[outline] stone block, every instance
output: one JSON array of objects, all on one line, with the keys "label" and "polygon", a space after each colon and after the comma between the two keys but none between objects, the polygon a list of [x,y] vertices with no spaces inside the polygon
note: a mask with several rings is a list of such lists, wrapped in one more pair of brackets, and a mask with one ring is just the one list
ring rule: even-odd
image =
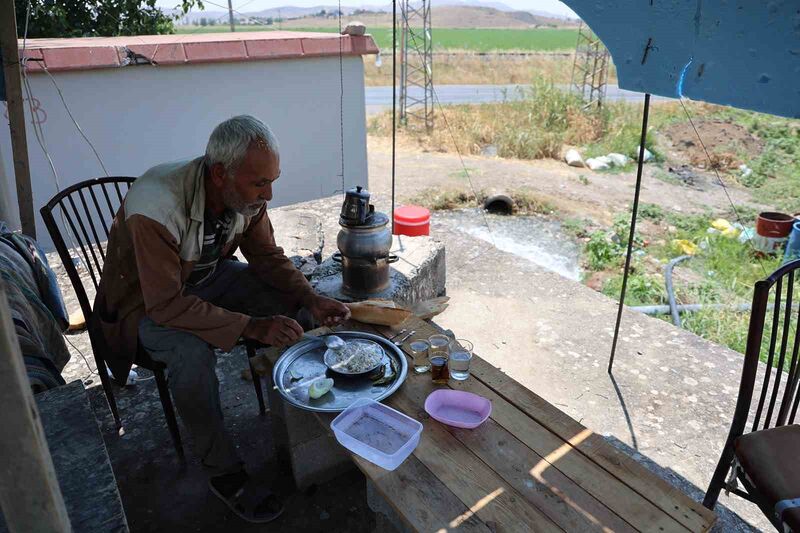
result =
[{"label": "stone block", "polygon": [[[324,483],[350,470],[356,468],[348,453],[339,444],[332,435],[325,433],[311,440],[294,445],[290,451],[293,478],[298,489],[304,490],[314,484]],[[318,421],[316,426],[321,427]]]},{"label": "stone block", "polygon": [[367,478],[366,483],[367,503],[369,507],[376,515],[376,525],[374,531],[376,533],[411,533],[413,530],[407,526],[400,518],[392,507],[377,490],[371,480]]},{"label": "stone block", "polygon": [[[437,297],[445,293],[446,273],[444,245],[431,237],[425,236],[416,237],[394,236],[391,252],[399,258],[391,266],[390,274],[391,286],[385,291],[372,295],[373,298],[390,299],[405,307],[412,307],[415,303]],[[311,277],[311,283],[319,293],[344,301],[354,301],[358,299],[346,294],[342,291],[341,266],[329,258],[315,270]]]}]

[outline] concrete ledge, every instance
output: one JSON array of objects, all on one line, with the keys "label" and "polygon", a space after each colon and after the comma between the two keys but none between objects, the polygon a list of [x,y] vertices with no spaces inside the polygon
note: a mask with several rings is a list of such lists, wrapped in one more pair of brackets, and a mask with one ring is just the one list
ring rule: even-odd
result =
[{"label": "concrete ledge", "polygon": [[[427,300],[444,294],[446,280],[445,249],[442,243],[430,237],[425,236],[417,237],[395,236],[391,252],[399,258],[390,268],[391,287],[373,298],[390,299],[401,305],[410,307],[417,302]],[[355,301],[359,299],[343,293],[341,285],[341,266],[329,258],[313,272],[311,279],[311,283],[319,293],[344,301]]]}]

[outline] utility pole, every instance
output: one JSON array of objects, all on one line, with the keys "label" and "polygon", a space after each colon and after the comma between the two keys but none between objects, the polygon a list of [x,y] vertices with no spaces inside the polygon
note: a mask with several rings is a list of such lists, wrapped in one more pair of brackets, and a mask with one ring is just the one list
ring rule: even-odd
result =
[{"label": "utility pole", "polygon": [[571,90],[581,96],[584,102],[584,108],[601,107],[605,98],[608,74],[609,52],[601,41],[591,30],[588,26],[581,21],[576,48],[572,75]]},{"label": "utility pole", "polygon": [[[430,0],[422,0],[415,8],[411,0],[401,0],[402,23],[401,42],[401,63],[400,114],[401,124],[408,126],[410,117],[415,118],[424,123],[426,130],[431,131],[434,126],[434,105],[432,61],[431,9]],[[410,94],[409,89],[413,90],[415,94]]]},{"label": "utility pole", "polygon": [[228,0],[229,16],[229,20],[231,31],[231,32],[235,32],[234,12],[232,4],[232,0]]},{"label": "utility pole", "polygon": [[14,0],[0,0],[0,50],[2,57],[3,73],[5,84],[7,106],[18,203],[22,232],[36,239],[35,220],[27,145],[26,129],[23,102],[20,55],[18,48]]}]

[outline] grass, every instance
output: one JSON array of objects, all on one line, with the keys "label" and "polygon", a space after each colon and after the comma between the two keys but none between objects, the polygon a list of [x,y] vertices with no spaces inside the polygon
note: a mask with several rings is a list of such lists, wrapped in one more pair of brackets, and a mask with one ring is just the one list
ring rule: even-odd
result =
[{"label": "grass", "polygon": [[[628,283],[625,303],[632,306],[667,304],[662,268],[669,260],[684,253],[671,243],[679,238],[699,245],[699,253],[680,265],[688,273],[674,279],[677,304],[724,304],[733,305],[751,302],[755,282],[765,277],[780,265],[782,257],[757,257],[750,245],[733,238],[707,233],[710,223],[721,214],[680,215],[676,213],[665,213],[660,207],[644,203],[640,208],[641,216],[673,228],[671,232],[661,235],[663,244],[646,247],[638,240],[633,248],[638,251],[638,259],[634,260]],[[618,299],[622,280],[621,270],[626,241],[624,220],[620,216],[613,227],[606,231],[599,230],[592,233],[584,248],[584,264],[590,270],[597,271],[608,270],[618,272],[605,282],[602,292],[610,297]],[[745,348],[750,314],[724,310],[705,309],[698,312],[682,314],[683,328],[711,341],[743,353]],[[763,340],[762,360],[766,361],[767,335]],[[667,315],[659,317],[668,322],[672,319]],[[650,266],[644,260],[645,255],[650,257]]]},{"label": "grass", "polygon": [[[623,102],[609,102],[602,109],[586,112],[577,96],[563,90],[551,81],[538,78],[528,88],[521,88],[524,98],[516,101],[488,104],[447,106],[444,111],[449,128],[440,127],[429,133],[423,129],[401,128],[398,135],[408,138],[426,150],[437,152],[456,152],[456,145],[462,153],[477,155],[488,145],[496,145],[500,157],[530,160],[546,158],[561,159],[563,146],[580,146],[585,158],[616,152],[634,158],[640,139],[639,108]],[[680,106],[673,103],[659,103],[652,106],[650,119],[654,129],[675,120]],[[391,133],[391,114],[387,112],[370,118],[369,134],[388,137]],[[663,159],[655,143],[655,135],[649,135],[646,145],[658,162]],[[441,117],[442,111],[437,107],[436,111]]]},{"label": "grass", "polygon": [[[433,46],[434,50],[448,50],[455,49],[479,52],[504,51],[568,51],[573,50],[577,41],[577,30],[544,28],[526,29],[473,29],[451,28],[434,28],[432,32]],[[373,37],[381,50],[390,54],[392,47],[392,28],[369,28],[369,32]],[[213,26],[177,26],[177,34],[206,33],[220,33],[229,31],[227,24],[217,24]],[[288,31],[338,33],[338,27],[291,27]],[[236,27],[236,31],[274,31],[279,30],[278,24],[260,26],[256,25],[251,26],[241,25]]]},{"label": "grass", "polygon": [[[482,56],[471,52],[454,50],[452,54],[433,57],[433,77],[435,85],[460,84],[528,84],[537,78],[543,78],[559,84],[570,84],[572,70],[572,56],[535,55],[519,56]],[[364,57],[365,83],[369,86],[388,86],[392,84],[392,59],[390,50],[380,58],[380,66],[376,65],[375,58],[368,56]]]},{"label": "grass", "polygon": [[733,121],[744,126],[753,134],[766,142],[761,154],[746,162],[754,172],[748,177],[737,176],[737,180],[744,186],[754,189],[755,199],[779,209],[794,212],[798,206],[797,196],[800,189],[800,121],[782,118],[770,115],[727,108],[720,108],[714,115],[720,118]]},{"label": "grass", "polygon": [[[500,157],[524,159],[559,158],[563,144],[580,145],[594,140],[603,132],[604,113],[586,113],[582,111],[579,99],[547,82],[537,81],[525,93],[525,100],[496,104],[448,106],[446,116],[449,128],[437,128],[431,133],[410,128],[400,130],[400,135],[407,136],[429,151],[443,152],[454,151],[456,144],[463,153],[479,155],[484,147],[494,144]],[[386,136],[391,135],[391,113],[384,113],[370,119],[369,130],[371,135]]]}]

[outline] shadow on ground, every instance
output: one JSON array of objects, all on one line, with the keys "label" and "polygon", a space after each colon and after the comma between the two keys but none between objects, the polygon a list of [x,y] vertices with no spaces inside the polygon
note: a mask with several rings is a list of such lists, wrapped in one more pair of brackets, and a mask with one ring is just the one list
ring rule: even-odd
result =
[{"label": "shadow on ground", "polygon": [[[660,465],[627,444],[612,436],[605,436],[606,440],[612,445],[633,458],[649,470],[664,479],[696,501],[701,502],[705,494],[705,488],[700,488],[673,470]],[[720,497],[720,501],[715,508],[718,519],[712,531],[716,533],[753,532],[762,531],[749,525],[746,520],[724,505],[724,500],[728,498],[723,493]]]},{"label": "shadow on ground", "polygon": [[[267,484],[286,501],[286,513],[275,522],[260,526],[247,524],[231,513],[207,488],[206,477],[192,449],[192,442],[182,425],[181,429],[187,456],[187,467],[181,469],[167,428],[153,379],[123,389],[115,386],[115,392],[126,433],[118,437],[98,379],[95,375],[89,394],[108,450],[131,532],[295,531],[358,532],[371,531],[375,523],[374,514],[367,508],[365,479],[357,469],[303,492],[294,492],[285,480],[279,478],[267,416],[258,416],[258,406],[252,383],[240,377],[241,370],[246,367],[244,352],[237,351],[231,354],[219,354],[217,368],[226,423],[252,475]],[[140,369],[140,378],[150,376],[150,372]]]}]

